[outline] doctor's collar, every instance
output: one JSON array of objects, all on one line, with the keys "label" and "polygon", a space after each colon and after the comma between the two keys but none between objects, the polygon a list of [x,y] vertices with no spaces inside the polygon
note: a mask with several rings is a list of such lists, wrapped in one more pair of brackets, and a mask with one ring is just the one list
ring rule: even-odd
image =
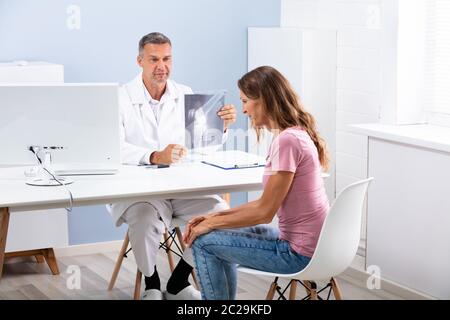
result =
[{"label": "doctor's collar", "polygon": [[145,100],[152,104],[158,104],[163,103],[169,100],[173,100],[177,99],[179,95],[178,91],[175,86],[171,80],[167,80],[165,90],[160,100],[158,100],[154,99],[148,91],[143,81],[142,82],[142,86],[144,94]]}]

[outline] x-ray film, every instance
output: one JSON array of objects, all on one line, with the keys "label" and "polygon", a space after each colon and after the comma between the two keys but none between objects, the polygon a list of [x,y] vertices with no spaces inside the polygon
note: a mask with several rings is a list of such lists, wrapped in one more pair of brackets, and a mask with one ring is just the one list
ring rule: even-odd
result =
[{"label": "x-ray film", "polygon": [[222,145],[223,131],[223,121],[217,114],[220,109],[225,103],[225,97],[226,91],[220,91],[212,94],[189,94],[185,95],[185,111],[186,147],[196,152],[208,152],[212,150],[216,150]]}]

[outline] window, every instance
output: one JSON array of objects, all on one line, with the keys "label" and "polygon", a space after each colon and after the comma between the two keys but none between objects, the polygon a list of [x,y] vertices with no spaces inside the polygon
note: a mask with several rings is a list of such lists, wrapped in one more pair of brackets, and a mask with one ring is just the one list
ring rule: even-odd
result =
[{"label": "window", "polygon": [[425,110],[430,113],[431,118],[436,117],[436,114],[440,114],[447,119],[450,115],[450,0],[427,0],[427,19],[425,65],[424,86],[424,98]]}]

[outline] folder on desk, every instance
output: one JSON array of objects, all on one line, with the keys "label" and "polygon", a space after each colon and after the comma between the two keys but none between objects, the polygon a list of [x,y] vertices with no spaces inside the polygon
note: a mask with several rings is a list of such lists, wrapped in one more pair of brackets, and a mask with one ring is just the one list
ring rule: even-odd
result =
[{"label": "folder on desk", "polygon": [[238,169],[257,167],[265,166],[266,161],[263,157],[253,154],[248,153],[241,151],[234,150],[230,151],[218,151],[210,155],[204,156],[201,161],[206,164],[214,166],[225,170]]}]

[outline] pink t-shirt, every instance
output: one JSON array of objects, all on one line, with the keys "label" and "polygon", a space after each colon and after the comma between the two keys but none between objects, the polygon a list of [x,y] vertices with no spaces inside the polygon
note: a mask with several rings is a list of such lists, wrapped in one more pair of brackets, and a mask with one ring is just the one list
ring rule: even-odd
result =
[{"label": "pink t-shirt", "polygon": [[317,149],[307,132],[298,127],[292,127],[281,132],[273,141],[270,147],[263,180],[264,187],[272,173],[280,171],[287,171],[295,173],[291,187],[277,213],[279,219],[280,239],[288,241],[294,251],[308,257],[312,257],[317,244],[318,238],[325,218],[329,208],[328,200],[321,175],[321,166],[319,161]]}]

